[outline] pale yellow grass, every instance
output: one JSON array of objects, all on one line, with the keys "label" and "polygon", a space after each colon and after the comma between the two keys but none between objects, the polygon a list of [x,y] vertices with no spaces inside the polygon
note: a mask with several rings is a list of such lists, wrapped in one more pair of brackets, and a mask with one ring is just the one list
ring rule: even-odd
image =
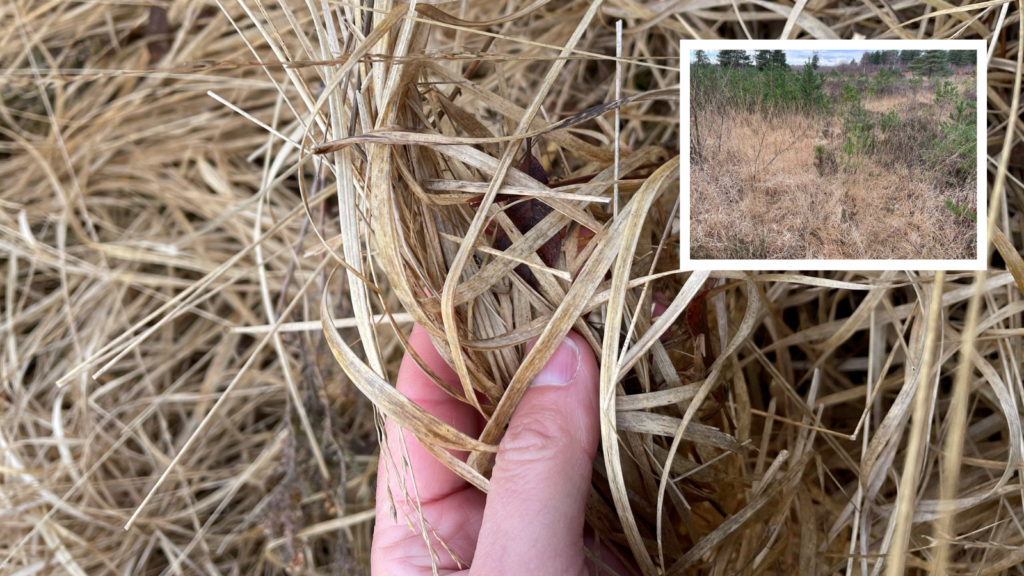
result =
[{"label": "pale yellow grass", "polygon": [[885,113],[892,109],[902,105],[904,106],[913,104],[922,105],[926,105],[934,101],[934,90],[919,90],[917,94],[898,94],[882,96],[865,100],[863,104],[865,108],[873,112]]},{"label": "pale yellow grass", "polygon": [[908,108],[927,107],[935,102],[935,87],[938,82],[947,81],[951,82],[959,93],[963,93],[964,89],[968,87],[968,93],[972,92],[976,80],[968,77],[958,77],[954,76],[946,79],[936,78],[928,81],[915,91],[911,90],[910,93],[901,92],[868,98],[864,100],[863,104],[865,108],[873,112],[885,113],[895,108],[901,107]]},{"label": "pale yellow grass", "polygon": [[[694,258],[729,259],[968,259],[974,258],[974,223],[952,215],[942,204],[944,193],[937,189],[930,174],[920,169],[882,167],[870,157],[855,173],[841,170],[833,176],[820,176],[814,165],[815,145],[822,144],[837,148],[839,125],[838,121],[814,120],[793,113],[765,121],[757,114],[733,112],[724,121],[720,149],[717,141],[703,162],[694,162],[691,172],[691,253]],[[956,192],[955,198],[969,198],[974,206],[974,190]],[[888,107],[902,103],[893,98]]]}]

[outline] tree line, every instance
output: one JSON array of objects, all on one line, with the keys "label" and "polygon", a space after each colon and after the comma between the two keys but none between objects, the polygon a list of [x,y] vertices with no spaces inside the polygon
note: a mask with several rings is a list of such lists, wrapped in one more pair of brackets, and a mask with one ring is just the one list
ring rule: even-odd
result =
[{"label": "tree line", "polygon": [[[976,62],[975,52],[963,50],[946,51],[938,50],[882,50],[882,51],[864,51],[859,64],[894,67],[905,67],[922,76],[944,76],[950,73],[949,66],[968,66]],[[769,70],[790,70],[784,50],[755,50],[753,57],[746,50],[720,50],[715,57],[719,66],[725,68],[755,68],[760,71]],[[711,57],[703,50],[697,50],[695,64],[699,67],[712,66]],[[819,53],[815,52],[807,64],[812,70],[818,70],[820,63]]]},{"label": "tree line", "polygon": [[899,65],[911,66],[922,57],[944,65],[957,66],[968,66],[976,63],[975,51],[957,50],[952,51],[932,50],[886,50],[884,51],[865,51],[861,58],[861,64],[867,64],[889,66],[895,66]]},{"label": "tree line", "polygon": [[[733,68],[742,68],[754,66],[759,70],[774,68],[790,70],[784,50],[756,50],[752,60],[749,52],[742,50],[720,50],[716,56],[719,66]],[[711,61],[707,53],[702,50],[696,50],[696,63],[698,67],[711,66]],[[814,54],[814,64],[817,68],[818,54]]]}]

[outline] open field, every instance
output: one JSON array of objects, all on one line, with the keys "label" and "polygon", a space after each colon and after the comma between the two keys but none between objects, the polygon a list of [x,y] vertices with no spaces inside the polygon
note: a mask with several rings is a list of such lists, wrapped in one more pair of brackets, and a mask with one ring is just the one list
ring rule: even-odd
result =
[{"label": "open field", "polygon": [[[829,74],[822,87],[824,107],[811,111],[759,102],[745,106],[735,100],[699,93],[704,88],[696,82],[693,138],[700,138],[696,149],[702,151],[691,164],[691,257],[705,259],[974,259],[976,252],[976,222],[970,215],[977,212],[976,173],[972,151],[960,153],[942,147],[957,135],[949,135],[959,100],[935,101],[936,86],[962,94],[974,94],[972,78],[926,81],[916,88],[899,76],[883,95],[864,92],[859,103],[842,102],[843,86],[856,86],[858,75]],[[855,116],[870,129],[859,140],[850,117]],[[974,115],[963,121],[973,131]],[[872,79],[861,80],[870,88]]]}]

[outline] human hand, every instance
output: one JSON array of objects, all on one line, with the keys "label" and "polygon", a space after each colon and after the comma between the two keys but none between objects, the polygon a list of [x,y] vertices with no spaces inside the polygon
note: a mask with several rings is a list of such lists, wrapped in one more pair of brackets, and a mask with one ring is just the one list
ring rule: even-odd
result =
[{"label": "human hand", "polygon": [[[371,555],[372,574],[398,576],[432,573],[431,559],[417,512],[417,497],[439,572],[476,575],[525,574],[529,576],[596,574],[595,563],[586,556],[585,547],[596,552],[593,538],[584,538],[584,512],[599,435],[598,391],[599,369],[593,353],[581,335],[570,333],[535,379],[518,406],[501,442],[486,495],[436,460],[409,431],[401,431],[405,439],[411,476],[404,492],[393,463],[382,455],[378,469],[375,529]],[[407,353],[398,372],[397,389],[425,410],[471,437],[478,437],[485,421],[472,406],[448,395],[424,374]],[[434,373],[456,390],[463,389],[456,374],[437,353],[425,329],[416,324],[409,339],[411,346]],[[389,420],[386,424],[388,449],[400,467],[402,451],[398,427]],[[629,573],[618,560],[602,546],[600,557],[604,573]],[[397,514],[397,522],[392,520],[389,487]],[[467,453],[452,452],[465,461]]]}]

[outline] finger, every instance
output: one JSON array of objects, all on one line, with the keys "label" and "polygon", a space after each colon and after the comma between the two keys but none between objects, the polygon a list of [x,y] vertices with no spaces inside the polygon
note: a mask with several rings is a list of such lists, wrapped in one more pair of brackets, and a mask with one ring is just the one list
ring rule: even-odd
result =
[{"label": "finger", "polygon": [[[468,404],[453,397],[443,390],[424,373],[408,353],[403,358],[396,385],[397,390],[439,419],[472,437],[479,436],[480,426],[478,413]],[[410,432],[402,430],[408,454],[408,464],[417,484],[417,493],[421,503],[428,502],[441,498],[466,487],[467,482],[442,464],[420,444],[419,440]],[[410,346],[429,369],[452,388],[458,390],[462,388],[457,375],[436,350],[426,330],[417,324],[409,337]],[[397,465],[401,466],[402,448],[397,426],[389,420],[386,428],[388,435],[388,451]],[[465,461],[466,454],[462,452],[449,451]],[[382,457],[380,473],[386,463]],[[402,494],[395,494],[398,499]]]},{"label": "finger", "polygon": [[473,572],[480,574],[506,574],[513,566],[516,573],[537,576],[549,574],[580,574],[584,569],[583,531],[585,502],[590,485],[592,463],[599,439],[598,390],[599,368],[592,352],[582,336],[570,333],[535,379],[521,401],[500,444],[490,486]]},{"label": "finger", "polygon": [[[422,533],[426,531],[439,569],[449,571],[464,568],[472,561],[486,496],[451,471],[426,450],[414,435],[389,420],[386,424],[387,442],[382,450],[378,467],[376,520],[371,557],[372,574],[395,576],[432,574],[433,562]],[[415,403],[448,424],[473,437],[478,436],[481,427],[479,415],[471,406],[449,395],[430,379],[408,353],[403,359],[396,385],[397,389]],[[409,338],[410,346],[432,372],[454,389],[461,389],[458,377],[437,352],[425,329],[416,324]],[[466,453],[451,452],[465,461]]]}]

